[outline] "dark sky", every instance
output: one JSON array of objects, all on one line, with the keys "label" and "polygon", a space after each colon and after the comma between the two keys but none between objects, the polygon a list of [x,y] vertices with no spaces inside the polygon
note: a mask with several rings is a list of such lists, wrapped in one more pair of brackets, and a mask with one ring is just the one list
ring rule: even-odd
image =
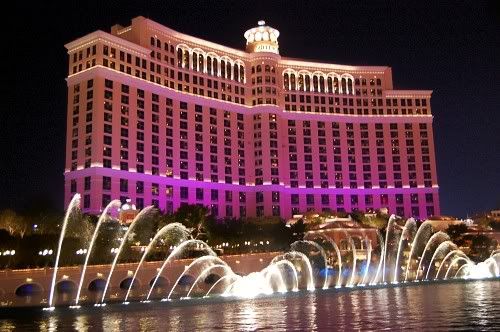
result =
[{"label": "dark sky", "polygon": [[243,32],[261,19],[282,32],[279,38],[281,55],[343,64],[364,65],[387,65],[392,67],[395,89],[433,89],[432,104],[442,214],[462,216],[500,206],[500,14],[493,2],[472,1],[466,4],[451,1],[452,5],[420,2],[336,1],[158,1],[90,1],[66,1],[64,6],[57,5],[58,1],[16,2],[14,11],[5,10],[2,17],[8,25],[3,29],[8,41],[3,44],[3,52],[13,58],[3,64],[16,72],[10,76],[2,76],[2,86],[13,88],[0,112],[0,209],[10,207],[20,211],[31,208],[37,201],[63,210],[63,177],[65,144],[67,55],[63,44],[98,29],[108,31],[113,24],[127,25],[133,17],[142,15],[181,32],[240,49],[244,48]]}]

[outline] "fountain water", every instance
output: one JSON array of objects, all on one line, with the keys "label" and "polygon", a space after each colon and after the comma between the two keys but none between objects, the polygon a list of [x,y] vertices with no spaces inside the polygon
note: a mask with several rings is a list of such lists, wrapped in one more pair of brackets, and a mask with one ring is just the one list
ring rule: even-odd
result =
[{"label": "fountain water", "polygon": [[199,240],[189,239],[191,240],[184,241],[173,250],[164,261],[155,278],[153,282],[150,287],[146,300],[150,300],[149,299],[153,290],[165,268],[172,260],[176,259],[179,255],[183,253],[183,251],[189,248],[189,246],[195,245],[198,247],[204,247],[204,249],[208,251],[208,254],[212,256],[216,256],[215,252],[204,242]]},{"label": "fountain water", "polygon": [[371,242],[369,239],[365,239],[367,250],[367,254],[365,271],[363,275],[361,282],[357,285],[362,286],[366,285],[366,281],[368,276],[371,260],[372,247]]},{"label": "fountain water", "polygon": [[455,255],[460,256],[465,258],[468,256],[460,250],[456,249],[451,251],[443,258],[443,259],[441,262],[439,267],[437,271],[434,279],[438,279],[441,271],[444,267],[448,259]]},{"label": "fountain water", "polygon": [[87,252],[80,279],[77,291],[75,302],[75,306],[78,306],[81,290],[83,283],[89,259],[90,256],[101,225],[107,216],[108,210],[113,207],[121,207],[121,200],[113,200],[106,206],[98,220],[93,236],[88,247]]},{"label": "fountain water", "polygon": [[206,276],[208,272],[210,272],[215,269],[221,269],[223,270],[225,274],[224,276],[234,274],[230,267],[224,262],[224,264],[218,264],[212,265],[204,269],[195,280],[193,283],[186,296],[186,298],[190,298],[190,295],[194,288],[198,283],[200,280]]},{"label": "fountain water", "polygon": [[[433,234],[428,241],[425,247],[421,257],[420,260],[415,278],[417,281],[419,277],[419,273],[422,268],[422,265],[429,251],[434,252],[436,252],[437,247],[442,243],[442,242],[447,241],[451,238],[445,233],[440,231],[438,232]],[[427,266],[423,267],[422,275],[423,275]]]},{"label": "fountain water", "polygon": [[386,274],[387,270],[386,268],[388,256],[392,251],[388,246],[392,245],[393,243],[397,242],[397,235],[396,228],[397,224],[396,223],[397,218],[394,214],[390,216],[386,229],[386,233],[384,249],[383,264],[382,278],[382,282],[385,283],[386,281]]},{"label": "fountain water", "polygon": [[317,243],[313,241],[305,240],[301,240],[295,242],[291,244],[291,249],[297,251],[301,251],[297,248],[301,245],[310,245],[314,247],[321,255],[323,259],[324,265],[324,276],[323,289],[329,288],[328,287],[328,262],[326,253],[324,249]]},{"label": "fountain water", "polygon": [[212,291],[217,285],[223,281],[225,281],[230,278],[241,278],[241,276],[235,274],[233,275],[231,275],[227,274],[223,276],[214,283],[207,292],[204,297],[209,297],[209,296]]},{"label": "fountain water", "polygon": [[110,283],[110,281],[123,248],[128,239],[128,238],[131,233],[135,228],[138,223],[142,218],[150,213],[155,206],[149,206],[145,208],[135,217],[123,236],[118,250],[112,263],[106,282],[103,292],[101,300],[101,304],[103,304],[105,300],[106,293]]},{"label": "fountain water", "polygon": [[271,262],[271,264],[275,263],[282,260],[288,260],[293,263],[297,258],[304,263],[307,270],[306,277],[307,275],[306,286],[307,290],[314,290],[315,286],[312,266],[309,259],[306,255],[301,252],[297,251],[290,251],[284,254],[276,256]]},{"label": "fountain water", "polygon": [[67,225],[69,221],[69,218],[74,208],[78,206],[80,202],[80,198],[81,198],[80,194],[75,194],[70,202],[64,218],[59,239],[57,252],[56,257],[51,285],[48,304],[48,310],[53,310],[54,308],[53,304],[55,284],[61,251],[63,241],[66,231]]},{"label": "fountain water", "polygon": [[[218,257],[216,256],[212,256],[208,255],[210,256],[203,256],[196,259],[191,262],[182,273],[181,273],[172,287],[166,299],[168,301],[172,295],[175,289],[179,282],[194,266],[198,265],[202,265],[202,267],[205,267],[204,263],[222,265],[228,265]],[[207,268],[203,268],[202,271],[203,271]],[[193,285],[197,282],[195,280],[195,282]]]},{"label": "fountain water", "polygon": [[163,227],[157,232],[144,251],[144,253],[141,258],[138,264],[134,273],[130,284],[127,291],[124,301],[126,303],[130,294],[133,285],[141,266],[152,248],[156,244],[157,240],[170,231],[177,230],[185,231],[185,235],[187,238],[188,233],[184,226],[180,224],[176,223],[172,223],[167,225]]},{"label": "fountain water", "polygon": [[398,283],[399,279],[399,272],[401,268],[400,263],[400,258],[403,251],[403,241],[407,241],[407,245],[411,243],[413,240],[417,231],[416,221],[412,218],[409,218],[406,222],[401,234],[397,252],[397,256],[394,268],[394,274],[393,283]]},{"label": "fountain water", "polygon": [[341,287],[342,283],[342,259],[340,251],[338,246],[333,239],[330,238],[326,236],[321,233],[314,234],[312,233],[308,233],[304,236],[304,240],[308,240],[318,242],[316,243],[321,244],[316,240],[320,239],[325,242],[329,244],[333,248],[335,252],[337,257],[338,275],[337,280],[336,287]]},{"label": "fountain water", "polygon": [[[174,246],[158,268],[146,294],[143,302],[149,302],[153,291],[166,268],[172,263],[181,259],[193,259],[178,276],[163,301],[169,301],[173,298],[189,299],[194,296],[208,297],[215,293],[223,296],[248,297],[279,292],[297,291],[301,289],[315,290],[317,283],[319,288],[329,288],[335,278],[328,271],[335,271],[333,267],[338,266],[335,288],[385,284],[389,280],[396,284],[402,279],[399,275],[403,269],[405,273],[404,280],[450,279],[455,278],[467,279],[500,277],[500,251],[495,251],[483,262],[475,264],[450,240],[448,235],[442,232],[435,232],[430,223],[423,223],[417,231],[415,220],[410,218],[402,228],[397,222],[397,216],[390,216],[384,240],[381,233],[377,231],[378,243],[372,246],[372,240],[364,234],[358,249],[350,232],[344,232],[344,246],[339,247],[333,239],[320,232],[307,234],[304,239],[291,244],[290,251],[275,256],[266,267],[259,271],[242,276],[234,273],[230,266],[214,253],[209,245],[200,240],[192,239],[187,229],[179,223],[171,223],[161,228],[153,237],[145,248],[136,267],[123,300],[125,304],[131,297],[131,291],[139,273],[145,269],[143,265],[151,252],[161,241],[163,249],[161,256],[167,253],[165,242]],[[89,245],[80,276],[75,299],[75,307],[81,302],[80,296],[88,264],[93,253],[96,239],[110,209],[120,206],[120,201],[114,200],[106,207],[99,219]],[[139,213],[125,232],[108,274],[100,305],[105,305],[106,292],[120,256],[133,231],[137,228],[141,220],[152,211],[153,207],[149,207]],[[61,231],[49,298],[49,310],[54,306],[54,290],[62,245],[69,219],[79,202],[80,197],[75,194],[68,208]],[[351,271],[341,250],[352,255]],[[180,291],[180,286],[182,278],[190,288]],[[179,270],[178,266],[169,270],[171,274]],[[342,271],[347,272],[344,280],[342,276]],[[377,265],[375,265],[377,255],[379,256]],[[412,271],[417,266],[416,271]]]},{"label": "fountain water", "polygon": [[432,226],[430,222],[426,221],[420,226],[418,230],[412,243],[410,252],[406,268],[404,281],[407,282],[408,278],[411,267],[412,260],[414,255],[421,256],[422,252],[425,248],[425,246],[432,235],[433,230]]},{"label": "fountain water", "polygon": [[[428,266],[426,275],[425,276],[425,280],[428,280],[430,272],[434,267],[434,261],[444,254],[457,249],[457,247],[453,242],[449,241],[445,241],[440,244],[439,245],[435,251]],[[441,261],[440,266],[442,262],[443,261]]]}]

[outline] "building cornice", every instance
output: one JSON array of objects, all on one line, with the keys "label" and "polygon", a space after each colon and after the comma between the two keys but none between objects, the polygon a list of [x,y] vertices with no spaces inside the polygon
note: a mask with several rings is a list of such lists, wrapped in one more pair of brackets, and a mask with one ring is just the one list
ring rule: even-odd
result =
[{"label": "building cornice", "polygon": [[430,97],[432,94],[433,90],[384,90],[383,93],[384,96],[389,98],[393,97],[400,98],[412,98],[419,97],[417,98],[426,97]]},{"label": "building cornice", "polygon": [[139,53],[144,56],[148,55],[150,54],[150,50],[135,43],[126,40],[103,31],[99,30],[92,33],[88,34],[69,43],[65,44],[65,48],[71,53],[75,51],[89,46],[97,41],[103,41],[113,45],[113,44],[129,50],[135,53]]},{"label": "building cornice", "polygon": [[226,53],[229,57],[229,55],[236,56],[246,59],[250,58],[251,54],[241,50],[222,45],[176,31],[161,24],[151,20],[147,18],[137,17],[140,19],[144,19],[148,27],[167,38],[173,38],[180,42],[187,42],[192,43],[194,47],[205,48],[204,51],[221,52]]},{"label": "building cornice", "polygon": [[285,68],[289,68],[297,70],[326,70],[335,72],[336,71],[347,71],[354,75],[356,73],[361,74],[376,74],[382,75],[391,68],[387,66],[356,66],[348,65],[332,64],[309,61],[305,59],[295,59],[283,57],[279,62],[279,66]]}]

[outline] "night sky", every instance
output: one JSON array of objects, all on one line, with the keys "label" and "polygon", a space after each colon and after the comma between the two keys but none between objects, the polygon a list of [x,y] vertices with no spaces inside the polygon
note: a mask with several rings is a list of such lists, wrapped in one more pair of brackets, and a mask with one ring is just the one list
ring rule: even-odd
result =
[{"label": "night sky", "polygon": [[279,38],[281,55],[340,64],[365,65],[387,65],[393,68],[393,82],[396,89],[433,89],[431,104],[434,117],[434,129],[442,214],[464,217],[468,214],[500,207],[500,23],[500,12],[493,2],[471,1],[467,4],[456,3],[452,6],[436,4],[429,5],[398,2],[361,1],[355,4],[350,1],[303,1],[137,1],[66,1],[64,7],[56,5],[56,1],[16,2],[14,13],[5,9],[3,18],[7,23],[4,34],[3,52],[13,59],[3,64],[16,72],[1,79],[11,90],[0,112],[0,209],[11,207],[21,212],[39,204],[63,210],[64,159],[65,147],[67,54],[63,44],[99,29],[107,31],[116,23],[128,25],[133,17],[142,15],[180,32],[239,49],[244,49],[243,33],[262,19],[282,32]]}]

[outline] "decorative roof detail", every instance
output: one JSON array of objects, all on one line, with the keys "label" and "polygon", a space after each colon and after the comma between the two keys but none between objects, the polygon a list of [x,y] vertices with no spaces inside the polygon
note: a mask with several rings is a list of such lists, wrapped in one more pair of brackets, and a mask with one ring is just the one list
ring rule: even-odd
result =
[{"label": "decorative roof detail", "polygon": [[279,54],[279,47],[278,43],[279,31],[271,27],[266,25],[265,21],[260,20],[257,27],[248,30],[243,34],[247,42],[246,45],[246,50],[251,53],[256,52],[263,52]]}]

